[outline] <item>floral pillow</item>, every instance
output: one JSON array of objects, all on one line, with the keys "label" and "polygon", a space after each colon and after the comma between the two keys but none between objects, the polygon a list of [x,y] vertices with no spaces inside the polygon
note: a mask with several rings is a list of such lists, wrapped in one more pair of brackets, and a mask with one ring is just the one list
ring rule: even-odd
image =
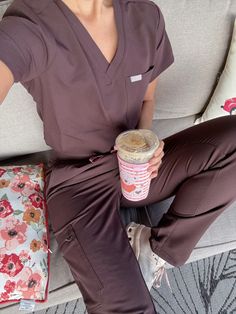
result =
[{"label": "floral pillow", "polygon": [[220,77],[219,81],[215,90],[207,107],[201,117],[197,118],[194,123],[195,125],[206,121],[212,119],[222,116],[236,115],[236,18],[234,21],[233,33],[230,46],[229,52],[227,58],[225,67],[223,72]]},{"label": "floral pillow", "polygon": [[46,209],[46,203],[44,195],[44,183],[45,185],[43,162],[35,165],[0,166],[0,302],[13,301],[18,301],[22,299],[30,299],[39,302],[43,302],[47,300],[48,288],[48,269],[49,265],[48,242],[48,221]]}]

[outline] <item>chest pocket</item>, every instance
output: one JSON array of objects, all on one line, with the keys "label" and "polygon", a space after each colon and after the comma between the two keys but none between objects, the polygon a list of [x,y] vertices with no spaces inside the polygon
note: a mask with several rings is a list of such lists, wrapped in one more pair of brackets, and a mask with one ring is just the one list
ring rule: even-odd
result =
[{"label": "chest pocket", "polygon": [[148,70],[144,72],[126,76],[125,79],[125,87],[127,103],[127,121],[128,127],[133,130],[136,126],[139,120],[141,112],[142,105],[145,93],[151,78],[153,72],[154,66],[155,65],[151,65],[148,69]]}]

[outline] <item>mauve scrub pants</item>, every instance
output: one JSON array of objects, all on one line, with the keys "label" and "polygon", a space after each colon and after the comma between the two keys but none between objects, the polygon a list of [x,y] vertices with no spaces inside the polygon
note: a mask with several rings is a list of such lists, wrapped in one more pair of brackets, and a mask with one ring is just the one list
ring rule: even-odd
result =
[{"label": "mauve scrub pants", "polygon": [[[95,314],[119,314],[123,313],[138,314],[150,314],[157,313],[150,294],[144,280],[137,260],[130,245],[124,224],[122,222],[119,212],[119,207],[138,207],[154,203],[174,195],[175,198],[167,212],[163,216],[157,226],[152,227],[150,242],[153,251],[172,265],[177,266],[183,265],[199,240],[210,225],[236,198],[236,116],[223,116],[188,128],[164,139],[164,156],[157,176],[151,180],[150,191],[148,196],[145,200],[134,202],[126,200],[121,193],[119,177],[118,162],[117,168],[97,176],[91,175],[90,179],[63,188],[52,196],[47,204],[54,233],[60,249],[82,294],[88,313]],[[113,152],[113,158],[118,158]]]}]

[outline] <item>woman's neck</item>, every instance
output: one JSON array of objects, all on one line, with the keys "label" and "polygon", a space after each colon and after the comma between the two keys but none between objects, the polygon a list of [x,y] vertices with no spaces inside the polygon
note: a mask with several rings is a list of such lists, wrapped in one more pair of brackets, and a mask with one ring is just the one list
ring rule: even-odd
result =
[{"label": "woman's neck", "polygon": [[104,8],[105,10],[113,6],[113,0],[62,0],[74,13],[85,17],[100,17],[104,12]]}]

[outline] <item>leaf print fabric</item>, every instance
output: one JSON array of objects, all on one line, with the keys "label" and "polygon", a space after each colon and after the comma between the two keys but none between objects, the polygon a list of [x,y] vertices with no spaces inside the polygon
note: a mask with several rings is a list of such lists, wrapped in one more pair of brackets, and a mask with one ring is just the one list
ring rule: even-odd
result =
[{"label": "leaf print fabric", "polygon": [[0,166],[0,302],[13,301],[17,301],[21,299],[33,299],[39,302],[46,301],[48,290],[48,267],[49,263],[48,246],[48,225],[46,209],[46,203],[44,195],[44,183],[45,185],[43,162],[36,165],[8,166]]}]

